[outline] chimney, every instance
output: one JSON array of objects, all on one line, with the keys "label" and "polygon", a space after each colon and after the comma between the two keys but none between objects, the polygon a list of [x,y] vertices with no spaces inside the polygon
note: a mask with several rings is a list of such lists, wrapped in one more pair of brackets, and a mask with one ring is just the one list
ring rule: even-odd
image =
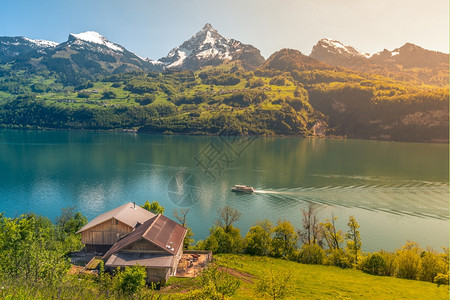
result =
[{"label": "chimney", "polygon": [[133,206],[134,210],[136,208],[135,203],[134,201],[133,203],[134,207]]}]

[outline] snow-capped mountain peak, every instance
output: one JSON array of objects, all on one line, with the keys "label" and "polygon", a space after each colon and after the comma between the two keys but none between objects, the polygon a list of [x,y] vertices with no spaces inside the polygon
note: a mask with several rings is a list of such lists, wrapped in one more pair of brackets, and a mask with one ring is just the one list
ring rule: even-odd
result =
[{"label": "snow-capped mountain peak", "polygon": [[367,58],[371,56],[370,55],[351,46],[345,45],[340,42],[339,41],[328,38],[323,38],[317,43],[315,47],[317,46],[321,46],[327,49],[327,50],[331,52],[335,52],[352,56],[356,56],[365,57]]},{"label": "snow-capped mountain peak", "polygon": [[226,38],[219,34],[218,31],[213,28],[211,24],[207,23],[202,29],[178,47],[171,50],[166,57],[161,58],[159,61],[163,63],[169,68],[173,67],[180,68],[197,68],[204,65],[217,64],[221,63],[227,60],[234,60],[246,55],[251,56],[256,60],[251,64],[261,64],[264,60],[259,53],[259,50],[249,45],[245,45],[238,41]]},{"label": "snow-capped mountain peak", "polygon": [[25,37],[24,38],[25,40],[36,45],[37,46],[43,48],[56,47],[59,43],[51,41],[36,39],[32,39]]},{"label": "snow-capped mountain peak", "polygon": [[107,47],[115,51],[118,51],[123,52],[123,47],[120,46],[111,42],[106,38],[98,33],[99,32],[91,31],[86,31],[86,32],[75,34],[70,34],[69,36],[69,40],[76,40],[97,44],[102,45]]}]

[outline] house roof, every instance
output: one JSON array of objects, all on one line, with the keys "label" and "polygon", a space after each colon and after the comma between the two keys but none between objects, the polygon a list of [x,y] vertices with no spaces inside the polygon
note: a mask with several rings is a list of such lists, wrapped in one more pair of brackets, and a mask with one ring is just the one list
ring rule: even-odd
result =
[{"label": "house roof", "polygon": [[135,227],[137,223],[143,224],[146,221],[156,216],[152,213],[142,208],[138,205],[128,202],[128,203],[107,212],[98,216],[91,221],[79,230],[76,232],[78,233],[82,232],[106,221],[113,219],[113,218],[133,228]]},{"label": "house roof", "polygon": [[113,254],[118,252],[136,241],[143,239],[159,247],[163,251],[171,255],[176,255],[183,243],[184,238],[187,231],[184,227],[178,224],[172,220],[160,214],[138,226],[138,227],[111,247],[109,251],[105,254],[104,258],[107,258]]},{"label": "house roof", "polygon": [[138,264],[142,266],[157,268],[166,268],[171,267],[175,256],[174,255],[159,253],[146,253],[138,252],[140,253],[132,252],[121,252],[112,255],[104,265],[110,267],[127,266],[132,266]]}]

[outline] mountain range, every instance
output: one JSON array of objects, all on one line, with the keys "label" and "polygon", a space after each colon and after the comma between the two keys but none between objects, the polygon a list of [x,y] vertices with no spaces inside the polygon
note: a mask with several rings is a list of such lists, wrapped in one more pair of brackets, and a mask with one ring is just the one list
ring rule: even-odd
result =
[{"label": "mountain range", "polygon": [[0,37],[0,126],[19,128],[42,128],[128,130],[153,133],[182,134],[222,134],[223,130],[233,135],[289,135],[310,136],[325,135],[384,140],[434,142],[448,142],[448,77],[448,54],[427,50],[409,43],[391,51],[385,49],[372,55],[332,39],[322,39],[316,43],[308,56],[295,49],[280,49],[265,59],[256,47],[223,36],[208,23],[201,30],[158,60],[144,58],[92,31],[69,35],[67,41],[58,43],[21,37]]},{"label": "mountain range", "polygon": [[[248,70],[253,70],[265,64],[270,65],[275,57],[286,56],[287,52],[298,52],[294,50],[283,49],[275,53],[265,60],[258,49],[251,45],[245,44],[237,40],[224,37],[208,23],[202,29],[179,46],[172,49],[166,56],[156,60],[144,58],[109,40],[98,33],[92,31],[76,34],[70,34],[67,41],[59,44],[54,42],[30,39],[25,37],[0,37],[0,62],[7,62],[15,64],[19,67],[36,68],[43,67],[74,80],[95,74],[109,74],[141,70],[147,72],[160,72],[166,69],[196,70],[209,65],[214,66],[231,62],[239,64]],[[416,45],[408,43],[391,51],[385,49],[372,55],[364,52],[335,40],[324,38],[317,42],[309,56],[302,54],[302,62],[298,61],[292,65],[290,61],[285,61],[286,69],[292,68],[319,67],[324,68],[341,67],[363,72],[376,73],[396,77],[400,79],[412,79],[427,82],[432,77],[433,83],[443,82],[448,84],[448,54],[427,50]]]}]

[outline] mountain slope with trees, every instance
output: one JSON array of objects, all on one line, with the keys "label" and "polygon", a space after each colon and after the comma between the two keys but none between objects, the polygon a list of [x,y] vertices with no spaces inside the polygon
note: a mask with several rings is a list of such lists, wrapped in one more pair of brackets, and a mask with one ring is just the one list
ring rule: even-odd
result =
[{"label": "mountain slope with trees", "polygon": [[[71,34],[66,42],[60,44],[26,39],[15,41],[25,47],[23,53],[11,56],[0,64],[0,125],[14,128],[49,128],[103,130],[136,130],[140,132],[175,134],[289,135],[304,136],[324,135],[379,140],[433,142],[448,142],[448,82],[441,81],[449,74],[444,72],[446,54],[436,53],[408,44],[388,54],[381,54],[370,57],[354,48],[332,40],[323,40],[315,46],[314,55],[307,56],[295,49],[283,49],[274,53],[265,61],[255,47],[222,36],[208,23],[200,32],[158,61],[144,59],[94,32]],[[325,51],[335,58],[329,63],[335,63],[341,55],[346,57],[345,68],[328,64],[316,59]],[[0,41],[0,53],[10,50]],[[365,62],[352,67],[353,58]]]}]

